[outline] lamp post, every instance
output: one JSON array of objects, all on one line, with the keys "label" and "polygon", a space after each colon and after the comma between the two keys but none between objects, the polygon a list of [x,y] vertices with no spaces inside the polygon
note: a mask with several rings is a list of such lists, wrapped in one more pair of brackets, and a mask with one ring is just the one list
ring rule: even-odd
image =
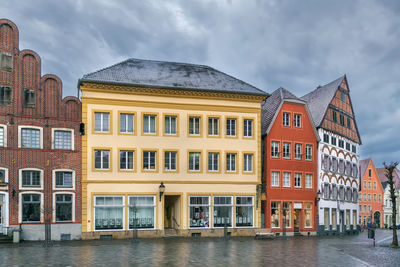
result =
[{"label": "lamp post", "polygon": [[321,191],[319,190],[318,189],[316,198],[315,200],[317,208],[317,220],[316,224],[317,228],[316,231],[317,229],[317,235],[319,231],[318,232],[319,222],[319,202],[321,198]]},{"label": "lamp post", "polygon": [[165,185],[163,183],[162,181],[159,187],[159,200],[161,203],[162,195],[164,194],[165,190]]}]

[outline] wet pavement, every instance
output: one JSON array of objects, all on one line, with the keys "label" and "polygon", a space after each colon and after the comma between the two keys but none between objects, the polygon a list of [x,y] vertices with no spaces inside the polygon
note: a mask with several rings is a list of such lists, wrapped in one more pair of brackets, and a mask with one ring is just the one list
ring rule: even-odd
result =
[{"label": "wet pavement", "polygon": [[232,238],[227,241],[223,239],[192,238],[186,239],[141,239],[137,242],[130,240],[110,240],[55,242],[53,246],[48,248],[43,247],[42,242],[27,242],[19,244],[0,244],[0,266],[139,266],[268,266],[383,266],[400,266],[400,249],[389,248],[391,241],[391,231],[379,230],[376,235],[377,247],[373,246],[372,240],[367,239],[367,231],[355,236],[333,237],[293,237],[285,239],[263,240],[256,240],[249,238]]}]

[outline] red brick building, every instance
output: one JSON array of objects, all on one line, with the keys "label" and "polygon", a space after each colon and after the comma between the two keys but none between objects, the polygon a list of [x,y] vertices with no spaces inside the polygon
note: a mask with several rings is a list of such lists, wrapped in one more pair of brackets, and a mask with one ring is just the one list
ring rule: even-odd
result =
[{"label": "red brick building", "polygon": [[317,187],[317,149],[318,135],[305,102],[283,88],[279,88],[264,102],[262,112],[263,145],[264,149],[263,173],[264,183],[266,183],[265,222],[265,228],[271,228],[271,232],[281,232],[286,231],[289,235],[300,234],[316,233],[316,223],[317,209],[316,205]]},{"label": "red brick building", "polygon": [[22,238],[26,240],[44,240],[44,225],[46,218],[52,223],[52,239],[69,238],[79,238],[81,229],[81,139],[80,134],[81,110],[81,104],[79,99],[75,97],[62,98],[62,82],[57,76],[49,74],[41,76],[41,60],[38,54],[30,50],[19,50],[19,33],[15,23],[1,18],[0,23],[0,209],[1,213],[0,234],[11,234],[12,230],[21,226],[22,230]]}]

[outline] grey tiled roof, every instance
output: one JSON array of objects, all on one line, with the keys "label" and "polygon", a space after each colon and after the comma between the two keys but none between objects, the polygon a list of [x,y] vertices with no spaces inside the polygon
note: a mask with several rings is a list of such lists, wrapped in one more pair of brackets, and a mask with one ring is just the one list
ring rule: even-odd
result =
[{"label": "grey tiled roof", "polygon": [[361,181],[362,181],[365,175],[365,173],[367,169],[368,165],[371,160],[371,158],[367,158],[369,159],[361,160],[359,162],[360,169],[360,173]]},{"label": "grey tiled roof", "polygon": [[84,75],[79,81],[79,85],[83,82],[108,83],[115,84],[148,87],[176,89],[196,90],[207,91],[258,95],[267,96],[267,93],[251,85],[208,66],[182,63],[136,59],[129,59],[127,60],[95,72]]},{"label": "grey tiled roof", "polygon": [[[378,176],[382,184],[387,183],[388,183],[388,180],[386,176],[386,169],[384,168],[378,168],[377,170]],[[393,174],[395,183],[394,183],[396,190],[399,190],[400,188],[400,171],[397,169],[395,169]]]},{"label": "grey tiled roof", "polygon": [[276,113],[278,108],[283,100],[293,99],[305,103],[305,101],[299,98],[286,89],[281,87],[274,91],[267,100],[263,102],[262,107],[261,115],[262,129],[262,134],[266,134],[266,132],[270,124],[271,124],[275,114]]},{"label": "grey tiled roof", "polygon": [[315,126],[320,127],[324,117],[329,104],[332,100],[336,91],[342,82],[345,76],[343,76],[323,86],[319,87],[313,91],[305,95],[301,98],[307,101],[308,106],[313,118]]}]

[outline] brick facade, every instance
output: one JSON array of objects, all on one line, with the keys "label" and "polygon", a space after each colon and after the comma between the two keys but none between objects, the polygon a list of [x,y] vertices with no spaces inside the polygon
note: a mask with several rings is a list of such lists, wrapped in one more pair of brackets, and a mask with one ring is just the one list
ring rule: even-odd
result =
[{"label": "brick facade", "polygon": [[[57,76],[49,74],[41,76],[41,60],[38,54],[30,50],[19,50],[19,36],[18,29],[14,23],[3,18],[0,22],[0,52],[12,55],[13,66],[11,71],[0,70],[0,85],[10,87],[12,92],[12,100],[10,104],[0,103],[0,123],[6,133],[6,143],[4,147],[0,147],[0,165],[8,174],[8,184],[0,186],[0,193],[7,193],[9,206],[8,223],[8,228],[16,228],[21,222],[21,194],[28,191],[43,193],[44,200],[42,210],[54,209],[53,204],[54,193],[61,191],[53,189],[53,170],[64,169],[75,171],[75,181],[74,190],[60,190],[75,194],[75,218],[71,224],[81,224],[81,138],[79,130],[81,119],[81,103],[79,99],[71,96],[62,98],[62,82]],[[41,128],[43,135],[42,148],[34,149],[20,148],[19,126],[33,126]],[[29,190],[20,188],[20,170],[26,168],[35,168],[43,171],[43,189],[39,190],[33,188]],[[52,149],[52,132],[53,128],[65,128],[69,130],[73,130],[72,135],[74,146],[72,150],[58,150]],[[34,106],[26,107],[23,100],[23,92],[27,89],[33,90],[36,96]],[[43,225],[45,220],[41,219],[41,223],[36,223],[31,225]],[[44,231],[44,227],[39,227],[38,230]],[[52,224],[58,224],[51,218]],[[31,239],[26,234],[26,238]],[[64,227],[69,228],[63,223]]]}]

